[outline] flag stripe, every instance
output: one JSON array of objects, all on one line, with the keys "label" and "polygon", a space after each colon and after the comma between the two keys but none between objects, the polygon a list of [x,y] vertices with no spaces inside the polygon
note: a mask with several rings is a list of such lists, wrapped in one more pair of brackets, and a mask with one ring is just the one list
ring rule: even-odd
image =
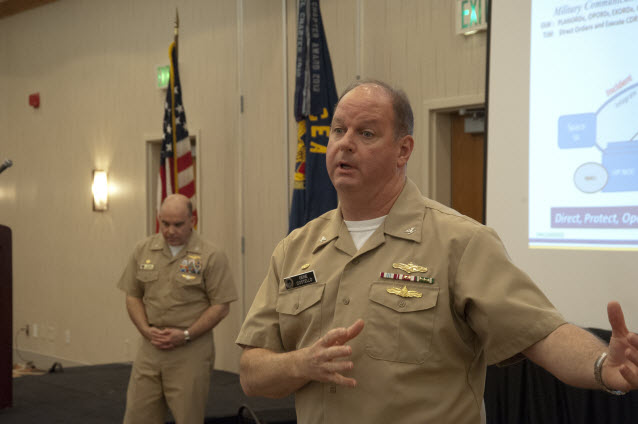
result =
[{"label": "flag stripe", "polygon": [[[190,174],[192,177],[193,173],[192,170],[193,170],[192,166],[190,166],[192,163],[192,157],[189,153],[185,155],[178,158],[178,170],[183,170],[179,172],[182,173],[190,170]],[[179,186],[183,186],[183,183],[180,183]],[[179,180],[180,181],[182,181],[181,176]]]},{"label": "flag stripe", "polygon": [[[190,198],[192,203],[195,201],[194,197],[195,189],[195,185],[194,181],[191,181],[191,182],[180,188],[180,193]],[[194,209],[195,208],[195,204],[193,204]]]},{"label": "flag stripe", "polygon": [[186,137],[188,138],[181,139],[178,143],[177,141],[176,153],[177,151],[177,156],[180,157],[186,154],[191,152],[191,149],[190,138]]},{"label": "flag stripe", "polygon": [[179,192],[183,194],[182,192],[182,188],[186,186],[186,185],[190,183],[194,183],[193,179],[193,169],[194,168],[190,167],[185,169],[178,174],[178,183],[180,188]]}]

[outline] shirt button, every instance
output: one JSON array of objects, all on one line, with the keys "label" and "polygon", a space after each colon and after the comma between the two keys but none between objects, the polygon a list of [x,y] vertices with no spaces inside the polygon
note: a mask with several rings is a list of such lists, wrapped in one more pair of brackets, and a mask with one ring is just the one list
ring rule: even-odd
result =
[{"label": "shirt button", "polygon": [[401,300],[399,303],[399,307],[403,308],[404,306],[405,308],[406,302],[403,300]]},{"label": "shirt button", "polygon": [[359,259],[355,259],[351,262],[356,265],[359,264]]},{"label": "shirt button", "polygon": [[347,297],[345,297],[342,299],[343,303],[343,304],[348,305],[350,303],[350,299]]},{"label": "shirt button", "polygon": [[294,308],[296,311],[299,307],[299,304],[297,303],[295,305],[294,303]]},{"label": "shirt button", "polygon": [[335,385],[331,385],[329,389],[330,393],[336,393],[336,387]]}]

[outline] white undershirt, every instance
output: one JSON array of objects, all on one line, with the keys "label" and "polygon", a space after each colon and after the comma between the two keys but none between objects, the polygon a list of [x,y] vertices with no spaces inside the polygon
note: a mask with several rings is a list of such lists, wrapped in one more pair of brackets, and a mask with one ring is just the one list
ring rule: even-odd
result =
[{"label": "white undershirt", "polygon": [[185,246],[183,245],[177,246],[169,245],[169,247],[171,251],[173,257],[177,255],[182,249]]},{"label": "white undershirt", "polygon": [[383,223],[387,215],[381,217],[368,220],[358,221],[343,221],[345,222],[353,240],[358,251],[369,238]]}]

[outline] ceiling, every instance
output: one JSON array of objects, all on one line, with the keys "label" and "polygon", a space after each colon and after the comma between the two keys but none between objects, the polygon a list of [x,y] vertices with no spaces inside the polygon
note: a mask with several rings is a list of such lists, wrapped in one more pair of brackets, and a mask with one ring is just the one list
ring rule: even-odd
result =
[{"label": "ceiling", "polygon": [[57,0],[0,0],[0,19],[9,16],[52,2]]}]

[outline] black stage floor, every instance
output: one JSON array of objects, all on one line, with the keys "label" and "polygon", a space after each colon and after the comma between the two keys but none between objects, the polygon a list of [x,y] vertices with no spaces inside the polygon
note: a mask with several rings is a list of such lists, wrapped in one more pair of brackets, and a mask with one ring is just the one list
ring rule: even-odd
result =
[{"label": "black stage floor", "polygon": [[[32,374],[13,379],[13,407],[0,410],[0,424],[52,423],[71,424],[75,423],[98,424],[108,424],[121,423],[124,416],[126,391],[131,368],[131,364],[109,364],[96,366],[74,367],[38,376]],[[252,415],[245,408],[243,413],[237,414],[242,405],[246,405],[254,412],[260,423],[272,423],[289,424],[296,423],[293,397],[276,400],[261,398],[249,398],[242,391],[237,374],[215,370],[211,380],[211,387],[206,414],[206,423],[225,424],[256,422],[247,418]],[[166,422],[172,422],[169,417]]]}]

